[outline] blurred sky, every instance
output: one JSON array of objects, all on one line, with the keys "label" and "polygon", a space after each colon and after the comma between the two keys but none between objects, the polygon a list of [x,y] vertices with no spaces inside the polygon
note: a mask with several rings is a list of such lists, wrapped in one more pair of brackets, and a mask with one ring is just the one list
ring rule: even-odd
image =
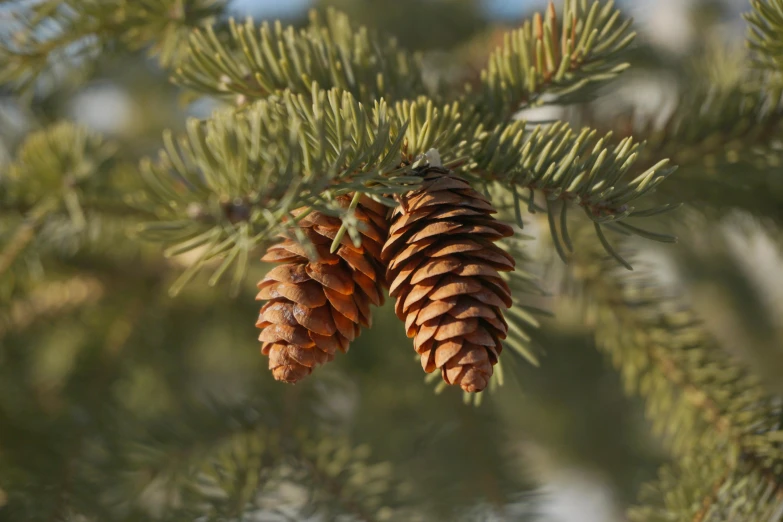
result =
[{"label": "blurred sky", "polygon": [[[234,8],[239,12],[246,13],[250,12],[267,17],[284,17],[305,9],[310,5],[311,0],[233,0]],[[518,17],[533,7],[545,4],[547,0],[483,0],[489,15],[494,18],[511,18]],[[672,11],[676,14],[680,12],[680,9],[690,4],[692,0],[618,0],[618,3],[631,8],[635,15],[649,15],[655,12],[659,14],[663,11]],[[714,0],[718,2],[743,8],[747,7],[747,0]],[[556,4],[561,4],[558,0]]]},{"label": "blurred sky", "polygon": [[[675,52],[686,50],[693,36],[686,14],[689,8],[696,0],[616,0],[616,3],[625,7],[637,22],[640,30],[654,43]],[[237,15],[251,14],[262,18],[286,18],[304,10],[311,4],[311,0],[232,0],[232,7]],[[518,20],[533,9],[543,7],[549,0],[482,0],[489,18]],[[724,5],[735,12],[736,26],[732,32],[741,35],[744,30],[739,13],[747,9],[748,0],[711,0]],[[562,0],[555,0],[558,6],[562,4]]]},{"label": "blurred sky", "polygon": [[[272,17],[289,15],[305,8],[311,3],[310,0],[233,0],[233,6],[237,11],[246,12],[253,12],[265,16]],[[534,5],[544,3],[544,0],[483,0],[490,14],[497,17],[518,16]]]},{"label": "blurred sky", "polygon": [[306,8],[311,4],[310,0],[232,0],[232,8],[237,11],[244,13],[249,13],[258,14],[267,17],[284,17]]}]

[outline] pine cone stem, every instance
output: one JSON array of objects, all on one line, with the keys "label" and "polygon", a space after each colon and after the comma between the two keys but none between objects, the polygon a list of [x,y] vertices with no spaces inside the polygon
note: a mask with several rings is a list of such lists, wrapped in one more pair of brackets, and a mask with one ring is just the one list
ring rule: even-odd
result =
[{"label": "pine cone stem", "polygon": [[512,305],[510,289],[498,272],[514,270],[514,259],[493,242],[513,234],[512,228],[491,217],[496,211],[489,201],[471,187],[467,181],[440,167],[430,167],[422,172],[423,182],[419,188],[400,197],[400,205],[393,213],[389,237],[381,252],[381,259],[388,263],[386,278],[390,286],[390,295],[396,298],[395,313],[404,321],[407,335],[414,340],[414,348],[420,355],[423,368],[428,374],[439,369],[446,383],[460,386],[467,392],[481,392],[488,384],[508,330],[502,311]]}]

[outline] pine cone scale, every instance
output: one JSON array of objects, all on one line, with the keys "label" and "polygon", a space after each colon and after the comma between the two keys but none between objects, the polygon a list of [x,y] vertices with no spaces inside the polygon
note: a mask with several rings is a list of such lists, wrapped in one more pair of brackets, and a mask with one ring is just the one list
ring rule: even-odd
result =
[{"label": "pine cone scale", "polygon": [[272,324],[287,324],[291,326],[298,324],[294,317],[290,304],[273,301],[266,304],[262,307],[256,327],[263,328]]},{"label": "pine cone scale", "polygon": [[467,297],[458,301],[456,306],[449,310],[449,314],[459,319],[472,317],[489,318],[495,317],[495,308],[484,304],[469,297]]},{"label": "pine cone scale", "polygon": [[260,335],[259,340],[273,343],[286,342],[286,343],[310,347],[314,346],[314,342],[309,338],[307,329],[297,326],[292,326],[285,324],[272,324],[264,329]]},{"label": "pine cone scale", "polygon": [[440,283],[433,293],[428,296],[430,299],[441,300],[457,296],[468,295],[481,300],[477,295],[485,290],[480,281],[469,278],[463,278],[452,275],[448,275],[441,280]]},{"label": "pine cone scale", "polygon": [[332,309],[331,314],[339,334],[350,342],[354,340],[356,336],[356,325],[353,321],[334,309]]},{"label": "pine cone scale", "polygon": [[326,297],[333,308],[335,310],[352,322],[358,322],[359,316],[359,311],[353,296],[350,294],[342,294],[327,287],[323,287]]},{"label": "pine cone scale", "polygon": [[361,291],[357,291],[355,294],[355,303],[359,313],[359,325],[366,327],[370,327],[372,318],[369,297]]},{"label": "pine cone scale", "polygon": [[284,298],[299,304],[312,308],[322,306],[326,303],[326,297],[321,287],[315,281],[309,280],[301,284],[272,281],[262,282],[258,296],[262,299],[267,299]]},{"label": "pine cone scale", "polygon": [[373,259],[380,259],[382,244],[375,241],[367,236],[363,238],[362,244],[363,248],[368,252]]},{"label": "pine cone scale", "polygon": [[353,289],[353,282],[344,271],[331,265],[323,264],[308,264],[305,268],[306,274],[324,287],[345,295],[350,295]]},{"label": "pine cone scale", "polygon": [[430,278],[458,271],[463,268],[460,259],[456,258],[445,257],[426,260],[419,266],[416,269],[411,275],[410,284],[416,284]]},{"label": "pine cone scale", "polygon": [[392,272],[388,275],[394,275],[394,279],[391,282],[389,288],[389,295],[392,297],[397,297],[402,288],[402,285],[407,282],[414,272],[425,260],[423,257],[418,257],[407,263],[395,276]]},{"label": "pine cone scale", "polygon": [[377,270],[363,252],[357,252],[341,246],[338,250],[338,256],[350,266],[354,269],[359,271],[369,277],[374,281],[383,281],[383,277],[379,275]]},{"label": "pine cone scale", "polygon": [[373,280],[361,272],[354,272],[353,277],[355,282],[362,290],[369,300],[372,305],[377,306],[381,306],[384,302],[384,298],[383,294]]},{"label": "pine cone scale", "polygon": [[427,250],[429,246],[435,243],[435,238],[422,241],[407,246],[396,256],[392,260],[388,268],[394,270],[401,266],[405,262],[414,258],[414,256]]},{"label": "pine cone scale", "polygon": [[304,327],[310,332],[326,336],[334,335],[336,331],[336,326],[328,309],[326,306],[311,309],[295,305],[293,308],[293,315],[298,324]]},{"label": "pine cone scale", "polygon": [[447,313],[459,304],[457,299],[450,299],[452,300],[431,301],[425,305],[423,305],[418,312],[409,314],[415,318],[415,324],[420,326],[425,322]]},{"label": "pine cone scale", "polygon": [[[385,242],[386,236],[386,227],[385,218],[372,212],[365,212],[357,208],[356,213],[357,218],[361,221],[362,225],[360,229],[360,233],[365,236],[373,243],[379,246]],[[375,221],[379,216],[382,220],[384,227],[379,226]]]},{"label": "pine cone scale", "polygon": [[318,349],[329,354],[335,354],[338,350],[343,352],[347,350],[347,342],[345,346],[340,342],[345,340],[345,338],[341,336],[336,336],[332,334],[326,336],[311,331],[310,336]]},{"label": "pine cone scale", "polygon": [[427,250],[426,255],[430,257],[439,257],[467,252],[472,252],[481,250],[482,246],[470,240],[456,239],[442,242],[434,247]]},{"label": "pine cone scale", "polygon": [[442,367],[451,359],[459,354],[463,345],[462,341],[449,340],[449,341],[440,344],[438,349],[434,354],[435,358],[434,363],[436,367]]}]

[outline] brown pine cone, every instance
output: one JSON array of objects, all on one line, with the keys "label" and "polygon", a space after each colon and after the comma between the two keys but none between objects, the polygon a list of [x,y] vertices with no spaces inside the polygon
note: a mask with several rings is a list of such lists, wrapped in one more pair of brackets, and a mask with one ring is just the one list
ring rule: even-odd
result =
[{"label": "brown pine cone", "polygon": [[[312,373],[314,367],[332,360],[337,350],[347,352],[350,343],[359,333],[362,326],[371,326],[370,305],[380,305],[384,302],[383,292],[386,287],[383,265],[379,262],[381,248],[388,236],[387,207],[364,196],[355,210],[355,215],[365,226],[361,229],[362,245],[356,248],[346,233],[334,255],[330,251],[330,247],[342,224],[339,218],[313,211],[298,222],[297,226],[313,245],[302,245],[290,235],[281,243],[269,248],[262,261],[283,263],[270,271],[258,285],[260,291],[256,299],[269,301],[262,306],[257,326],[261,329],[262,353],[269,356],[269,366],[276,380],[295,383]],[[337,198],[347,208],[352,198],[348,195]],[[304,209],[298,209],[293,216],[301,215]]]},{"label": "brown pine cone", "polygon": [[389,239],[383,247],[381,259],[388,263],[387,276],[391,296],[396,298],[395,313],[405,323],[407,335],[414,339],[414,346],[427,373],[440,369],[444,380],[449,384],[458,384],[467,392],[480,392],[488,385],[508,330],[502,310],[511,306],[510,290],[498,271],[513,271],[515,264],[514,259],[493,243],[500,238],[513,235],[513,229],[490,216],[497,212],[488,200],[471,188],[468,182],[441,168],[429,167],[423,174],[423,182],[420,187],[400,198],[400,205],[393,213]]}]

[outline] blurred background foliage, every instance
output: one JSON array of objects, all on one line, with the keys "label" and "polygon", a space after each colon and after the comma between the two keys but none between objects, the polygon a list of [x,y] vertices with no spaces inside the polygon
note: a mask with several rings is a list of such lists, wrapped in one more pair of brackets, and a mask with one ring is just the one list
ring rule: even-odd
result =
[{"label": "blurred background foliage", "polygon": [[[73,219],[78,203],[63,210],[68,219],[48,220],[36,235],[6,194],[0,194],[0,473],[0,520],[472,520],[619,521],[668,455],[644,418],[642,402],[626,396],[619,376],[596,348],[592,325],[583,318],[584,301],[573,277],[553,256],[549,239],[536,241],[535,257],[551,268],[541,274],[551,295],[541,303],[556,314],[532,335],[543,353],[538,369],[508,356],[506,385],[477,408],[466,406],[454,389],[435,395],[423,378],[389,302],[345,356],[295,387],[274,383],[258,350],[254,284],[268,268],[254,263],[246,288],[233,298],[224,286],[191,285],[174,299],[167,292],[187,259],[162,260],[158,248],[125,236],[127,224],[139,216],[106,207],[99,221]],[[783,186],[777,154],[756,155],[741,128],[735,138],[714,140],[715,129],[732,129],[743,109],[718,111],[706,102],[698,125],[680,109],[704,102],[718,83],[731,93],[714,103],[737,104],[745,77],[741,72],[744,2],[627,0],[619,5],[636,20],[641,37],[628,60],[635,66],[585,105],[536,109],[525,116],[536,121],[557,118],[651,140],[650,158],[673,157],[682,170],[661,186],[660,199],[694,203],[676,216],[680,244],[639,248],[670,291],[681,293],[725,349],[747,360],[777,393],[782,391],[783,289],[780,224],[783,219]],[[108,163],[83,165],[136,188],[133,165],[144,155],[156,153],[163,129],[182,130],[186,115],[206,116],[217,102],[184,97],[144,47],[146,35],[129,35],[138,46],[109,45],[94,60],[80,55],[73,66],[57,67],[39,81],[30,100],[19,100],[10,86],[0,90],[0,163],[9,165],[26,135],[63,119],[73,120],[105,136],[104,144],[87,138],[86,147],[107,147],[116,152]],[[458,84],[474,80],[500,35],[542,4],[519,0],[318,0],[314,6],[335,5],[359,22],[396,37],[401,46],[422,52],[429,74]],[[246,0],[228,4],[234,14],[304,23],[309,2],[257,2]],[[0,33],[12,3],[0,1]],[[659,220],[662,230],[673,227],[669,218]],[[546,229],[534,216],[529,227]],[[776,112],[766,128],[776,131]]]}]

